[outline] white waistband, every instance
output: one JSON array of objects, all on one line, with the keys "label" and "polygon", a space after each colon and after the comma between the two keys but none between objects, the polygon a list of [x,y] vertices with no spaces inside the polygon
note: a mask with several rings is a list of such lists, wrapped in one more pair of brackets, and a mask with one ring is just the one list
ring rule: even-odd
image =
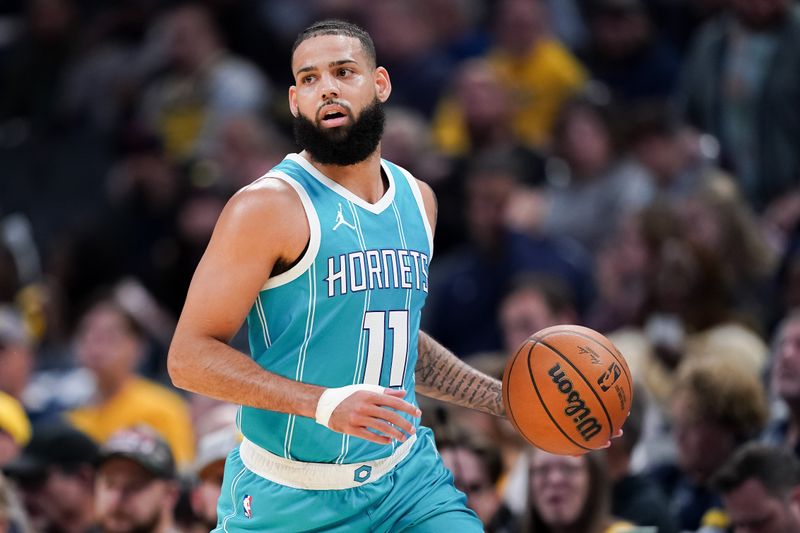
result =
[{"label": "white waistband", "polygon": [[286,459],[271,453],[245,438],[240,445],[239,454],[245,467],[260,476],[276,483],[293,488],[312,490],[337,490],[351,488],[376,481],[402,461],[407,456],[416,440],[416,434],[413,434],[389,456],[381,459],[359,463],[344,464],[310,463]]}]

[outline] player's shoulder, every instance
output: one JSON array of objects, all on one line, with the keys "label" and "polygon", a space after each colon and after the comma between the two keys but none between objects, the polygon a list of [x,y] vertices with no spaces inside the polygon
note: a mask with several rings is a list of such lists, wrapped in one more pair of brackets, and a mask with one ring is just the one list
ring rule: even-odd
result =
[{"label": "player's shoulder", "polygon": [[233,196],[231,200],[235,199],[239,202],[252,201],[260,201],[279,202],[293,199],[297,197],[297,194],[292,186],[284,180],[276,176],[270,174],[266,174],[238,190]]},{"label": "player's shoulder", "polygon": [[295,216],[302,216],[303,212],[302,202],[296,190],[283,179],[266,175],[241,188],[231,196],[222,215],[238,221],[265,221]]},{"label": "player's shoulder", "polygon": [[431,202],[436,203],[436,197],[435,193],[430,185],[426,182],[416,178],[414,178],[415,182],[419,188],[423,199],[426,203]]}]

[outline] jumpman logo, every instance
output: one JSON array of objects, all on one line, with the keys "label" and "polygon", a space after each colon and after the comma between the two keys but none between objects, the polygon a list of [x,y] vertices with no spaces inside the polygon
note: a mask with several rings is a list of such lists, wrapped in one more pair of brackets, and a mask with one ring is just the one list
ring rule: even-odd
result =
[{"label": "jumpman logo", "polygon": [[346,221],[344,217],[343,212],[342,204],[340,203],[337,205],[339,206],[337,215],[336,216],[336,223],[332,229],[335,231],[339,228],[339,226],[343,225],[353,230],[356,229],[354,225]]}]

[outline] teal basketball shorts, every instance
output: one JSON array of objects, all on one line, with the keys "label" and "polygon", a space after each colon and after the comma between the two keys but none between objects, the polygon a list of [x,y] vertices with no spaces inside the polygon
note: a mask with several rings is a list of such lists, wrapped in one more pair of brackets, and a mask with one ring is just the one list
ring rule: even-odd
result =
[{"label": "teal basketball shorts", "polygon": [[[368,479],[369,469],[359,465],[324,465],[324,468],[347,469],[347,475],[367,477],[362,483],[349,488],[326,490],[296,488],[267,479],[245,467],[239,448],[234,449],[227,458],[221,495],[218,504],[218,523],[213,532],[292,532],[315,531],[358,532],[437,532],[454,530],[463,533],[481,532],[484,528],[475,513],[466,507],[466,497],[454,487],[451,474],[444,466],[436,449],[430,429],[420,426],[417,436],[406,457],[375,481]],[[247,453],[248,466],[254,466]]]}]

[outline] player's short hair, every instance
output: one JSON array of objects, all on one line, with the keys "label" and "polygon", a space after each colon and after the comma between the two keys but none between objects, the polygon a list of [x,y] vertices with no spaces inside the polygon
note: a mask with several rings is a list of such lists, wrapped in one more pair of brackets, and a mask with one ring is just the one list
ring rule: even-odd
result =
[{"label": "player's short hair", "polygon": [[299,33],[293,45],[291,53],[292,58],[296,50],[302,42],[311,38],[324,35],[340,35],[358,39],[361,43],[363,49],[371,61],[373,66],[377,66],[377,58],[374,43],[368,32],[356,24],[346,21],[338,19],[329,19],[316,22],[306,28]]},{"label": "player's short hair", "polygon": [[769,494],[778,498],[783,498],[796,487],[800,486],[800,460],[789,450],[760,443],[754,442],[741,446],[711,479],[712,486],[719,492],[725,494],[734,490],[750,479],[754,479],[760,482]]}]

